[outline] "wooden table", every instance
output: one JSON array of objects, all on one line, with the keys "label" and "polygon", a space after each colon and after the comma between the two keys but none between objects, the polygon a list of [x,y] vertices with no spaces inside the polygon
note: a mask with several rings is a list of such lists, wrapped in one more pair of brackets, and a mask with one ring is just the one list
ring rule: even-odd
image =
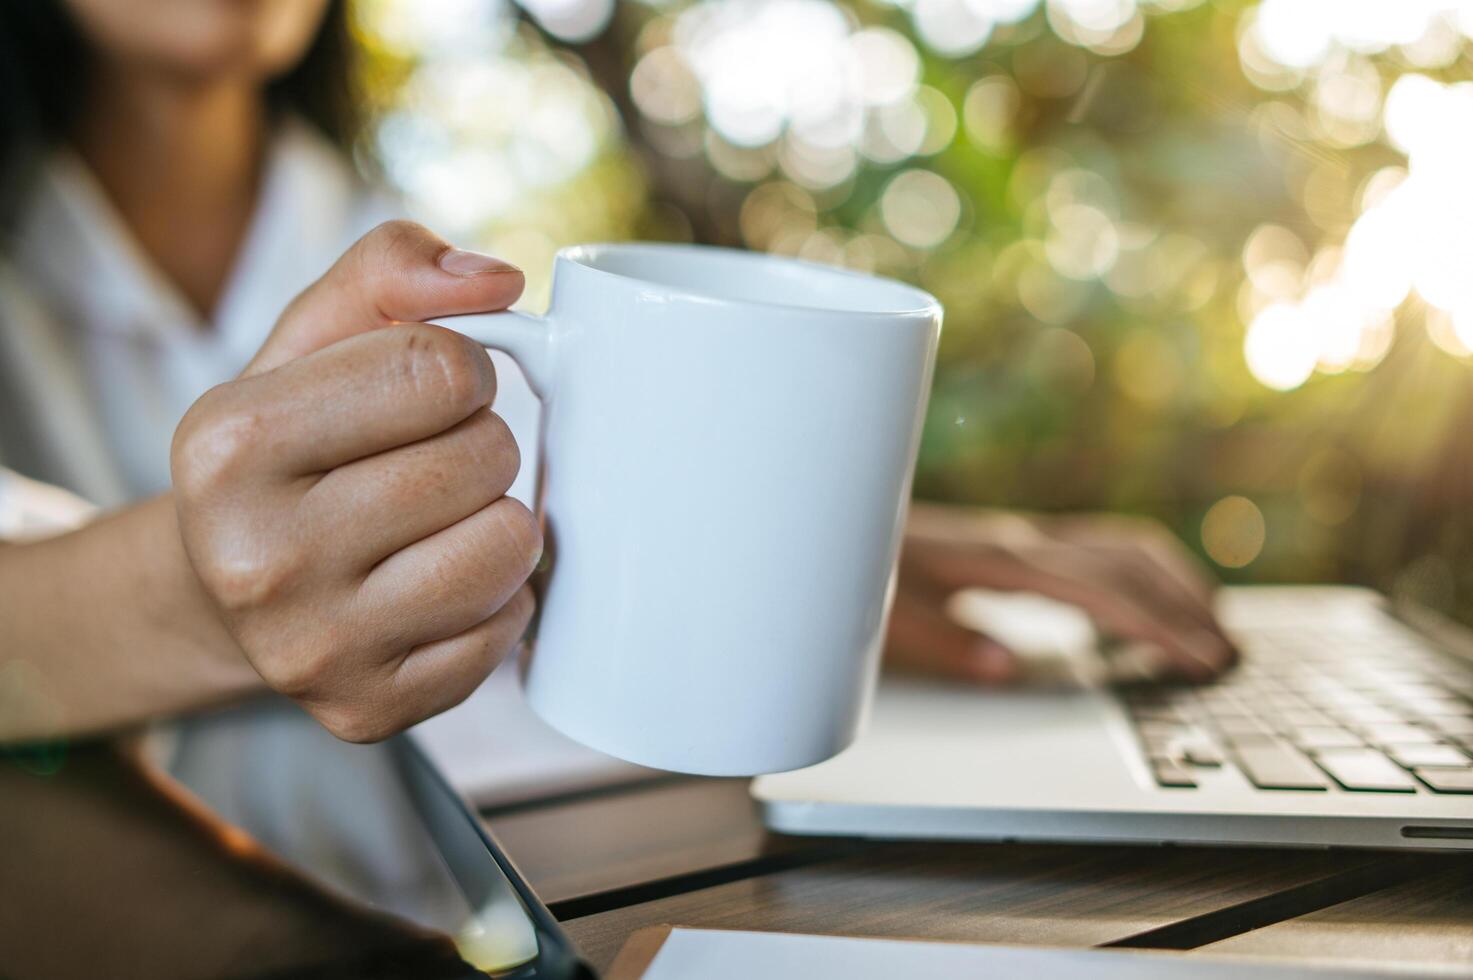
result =
[{"label": "wooden table", "polygon": [[1473,855],[1149,847],[885,842],[773,835],[762,828],[744,780],[673,778],[485,812],[485,821],[595,967],[605,969],[633,930],[658,924],[1069,946],[1123,946],[1255,955],[1465,965],[1473,977]]}]

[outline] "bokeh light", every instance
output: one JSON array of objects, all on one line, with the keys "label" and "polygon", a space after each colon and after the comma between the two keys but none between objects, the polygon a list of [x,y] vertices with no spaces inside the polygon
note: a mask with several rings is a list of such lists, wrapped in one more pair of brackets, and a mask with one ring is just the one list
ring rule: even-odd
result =
[{"label": "bokeh light", "polygon": [[[545,297],[552,254],[559,244],[585,237],[614,237],[621,233],[627,219],[618,201],[633,175],[617,163],[617,120],[607,97],[576,67],[518,25],[517,8],[501,0],[357,0],[352,25],[367,50],[394,77],[393,96],[379,111],[373,131],[373,156],[392,185],[403,195],[411,213],[452,239],[494,250],[529,270],[529,296],[534,304]],[[574,41],[606,25],[613,4],[592,0],[553,0],[526,11],[555,37]],[[600,207],[578,206],[580,184],[601,171],[607,192]],[[372,93],[386,83],[371,77],[367,86]]]},{"label": "bokeh light", "polygon": [[1260,508],[1245,496],[1233,495],[1217,501],[1207,512],[1202,521],[1201,538],[1204,549],[1210,558],[1224,568],[1242,568],[1255,560],[1263,549],[1266,538],[1266,523]]},{"label": "bokeh light", "polygon": [[[1473,82],[1441,83],[1421,74],[1407,73],[1396,80],[1385,98],[1384,131],[1389,145],[1405,155],[1406,167],[1386,167],[1368,180],[1359,212],[1340,245],[1321,251],[1334,259],[1321,264],[1321,282],[1307,282],[1302,257],[1289,260],[1268,253],[1296,249],[1284,244],[1289,231],[1259,229],[1242,259],[1255,295],[1278,301],[1256,314],[1244,339],[1244,352],[1250,369],[1265,385],[1282,390],[1301,385],[1317,367],[1328,372],[1373,367],[1387,351],[1394,328],[1393,313],[1413,291],[1429,306],[1450,316],[1454,324],[1473,313],[1473,241],[1466,232],[1473,224]],[[1354,37],[1365,45],[1369,24],[1360,24]]]},{"label": "bokeh light", "polygon": [[448,236],[501,253],[529,271],[529,306],[543,302],[553,252],[569,242],[636,237],[741,246],[900,277],[937,293],[948,313],[915,484],[921,496],[1037,510],[1124,509],[1160,516],[1231,579],[1350,579],[1438,600],[1473,621],[1473,517],[1455,491],[1473,398],[1473,64],[1473,3],[1434,0],[354,0],[374,123],[364,151],[420,217]]},{"label": "bokeh light", "polygon": [[983,4],[971,3],[966,0],[914,0],[912,16],[917,34],[931,49],[943,55],[954,57],[969,55],[981,48],[992,34],[995,24]]},{"label": "bokeh light", "polygon": [[879,203],[885,226],[898,241],[919,248],[933,248],[943,242],[956,228],[961,212],[961,204],[956,190],[941,176],[927,170],[909,170],[899,174],[889,182]]}]

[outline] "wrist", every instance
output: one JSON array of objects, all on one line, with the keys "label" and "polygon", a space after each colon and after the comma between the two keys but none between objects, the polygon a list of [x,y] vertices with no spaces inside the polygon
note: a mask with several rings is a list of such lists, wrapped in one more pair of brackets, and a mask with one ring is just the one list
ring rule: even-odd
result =
[{"label": "wrist", "polygon": [[260,680],[194,571],[181,537],[173,494],[164,494],[137,506],[126,531],[130,553],[146,556],[129,590],[152,632],[169,638],[169,644],[196,651],[199,666],[223,689],[246,691],[262,685]]}]

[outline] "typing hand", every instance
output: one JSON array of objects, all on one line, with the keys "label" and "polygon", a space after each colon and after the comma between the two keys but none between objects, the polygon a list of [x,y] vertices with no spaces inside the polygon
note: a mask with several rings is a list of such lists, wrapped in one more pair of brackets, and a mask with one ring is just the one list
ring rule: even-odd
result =
[{"label": "typing hand", "polygon": [[1016,679],[1019,665],[1012,652],[995,640],[953,622],[944,609],[948,597],[965,588],[1034,592],[1079,606],[1105,633],[1157,647],[1165,672],[1189,680],[1208,680],[1234,663],[1237,653],[1214,618],[1211,605],[1214,583],[1186,550],[1165,528],[1149,520],[1114,516],[1040,518],[957,507],[918,504],[913,507],[900,562],[899,586],[890,621],[887,656],[891,665],[962,678],[987,685]]},{"label": "typing hand", "polygon": [[179,523],[190,561],[239,646],[266,683],[302,703],[330,732],[350,741],[378,740],[462,701],[519,641],[535,604],[526,581],[542,550],[539,524],[522,504],[504,496],[519,467],[519,452],[506,425],[489,410],[497,382],[487,351],[454,332],[419,322],[438,316],[504,309],[524,286],[520,272],[494,260],[457,251],[418,225],[390,222],[367,235],[285,311],[266,344],[242,377],[209,391],[189,411],[176,434],[171,458]]}]

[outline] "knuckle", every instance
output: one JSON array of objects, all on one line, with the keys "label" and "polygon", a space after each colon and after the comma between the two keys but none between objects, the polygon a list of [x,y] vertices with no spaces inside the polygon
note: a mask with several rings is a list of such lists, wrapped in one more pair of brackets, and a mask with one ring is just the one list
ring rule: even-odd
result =
[{"label": "knuckle", "polygon": [[202,428],[206,425],[218,396],[218,389],[211,389],[194,402],[182,417],[173,434],[170,447],[170,458],[171,472],[175,482],[179,481],[183,471],[188,469]]},{"label": "knuckle", "polygon": [[398,729],[382,712],[364,704],[328,709],[320,709],[314,713],[319,721],[329,732],[342,741],[360,744],[368,744],[382,741],[395,733]]},{"label": "knuckle", "polygon": [[329,658],[321,656],[295,656],[258,665],[258,670],[273,689],[295,699],[309,698],[320,693],[323,689],[329,673]]},{"label": "knuckle", "polygon": [[212,393],[191,409],[177,431],[171,450],[171,469],[174,480],[186,493],[207,492],[241,477],[259,457],[268,434],[267,425],[259,413],[243,407],[227,407],[215,405],[223,398]]},{"label": "knuckle", "polygon": [[238,614],[275,605],[293,591],[306,564],[300,552],[267,544],[250,534],[243,534],[232,528],[219,528],[206,543],[196,561],[198,575],[215,600],[226,612]]},{"label": "knuckle", "polygon": [[372,229],[359,241],[359,255],[367,265],[381,267],[387,265],[391,266],[409,257],[430,234],[424,226],[408,220],[398,219],[383,222]]},{"label": "knuckle", "polygon": [[278,598],[283,590],[282,579],[273,573],[271,566],[249,561],[222,560],[217,558],[212,564],[206,577],[216,601],[226,610],[233,613],[240,613],[268,605]]}]

